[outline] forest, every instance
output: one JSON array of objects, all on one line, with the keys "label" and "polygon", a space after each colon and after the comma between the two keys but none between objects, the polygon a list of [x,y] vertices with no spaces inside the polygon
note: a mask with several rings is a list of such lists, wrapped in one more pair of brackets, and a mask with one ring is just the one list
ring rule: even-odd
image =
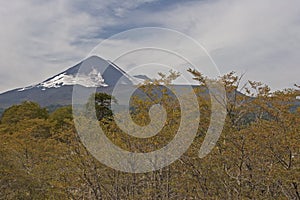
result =
[{"label": "forest", "polygon": [[[152,200],[161,199],[300,199],[300,104],[298,99],[300,87],[296,85],[292,88],[275,91],[263,83],[254,81],[245,81],[242,76],[232,72],[221,76],[218,81],[222,82],[225,86],[227,97],[225,106],[227,115],[221,136],[212,151],[204,158],[198,158],[198,151],[203,141],[210,122],[211,106],[210,99],[203,95],[206,85],[206,79],[200,72],[190,69],[190,71],[201,86],[194,89],[197,94],[201,117],[196,137],[187,151],[176,161],[170,165],[156,171],[145,173],[126,173],[112,169],[101,163],[90,154],[80,140],[73,122],[72,107],[68,106],[61,107],[52,112],[33,102],[27,102],[9,107],[3,111],[0,124],[0,199],[113,199],[117,200],[126,199]],[[112,97],[106,94],[97,93],[93,97],[96,101],[96,114],[99,121],[99,126],[104,130],[107,137],[115,144],[122,148],[132,152],[149,152],[161,148],[169,142],[175,135],[180,122],[180,108],[176,99],[172,99],[166,94],[147,102],[134,97],[131,102],[133,107],[132,118],[137,124],[144,125],[149,123],[148,107],[154,103],[159,103],[166,109],[168,118],[165,126],[160,133],[155,136],[145,139],[134,138],[121,131],[114,121],[113,114],[109,108]],[[171,71],[169,75],[161,74],[161,78],[151,82],[146,83],[145,92],[150,92],[149,87],[165,84],[169,84],[179,75]]]}]

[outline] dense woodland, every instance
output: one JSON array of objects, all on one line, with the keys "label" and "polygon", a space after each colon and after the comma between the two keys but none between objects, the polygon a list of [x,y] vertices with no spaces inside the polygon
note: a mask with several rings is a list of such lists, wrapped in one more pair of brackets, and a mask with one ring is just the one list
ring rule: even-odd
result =
[{"label": "dense woodland", "polygon": [[[161,170],[142,174],[126,173],[114,170],[102,164],[92,157],[81,143],[77,135],[72,118],[72,106],[61,107],[52,112],[32,102],[25,102],[19,105],[15,105],[5,110],[1,118],[0,131],[0,199],[154,199],[300,199],[300,114],[299,103],[296,98],[299,94],[299,87],[274,92],[267,86],[259,82],[249,81],[243,84],[242,77],[230,72],[219,79],[225,84],[228,96],[226,105],[227,117],[221,137],[212,152],[204,158],[200,159],[198,153],[210,121],[210,100],[200,94],[198,99],[200,107],[201,119],[197,136],[187,152],[178,160]],[[148,107],[154,103],[160,103],[167,109],[168,119],[166,125],[158,135],[144,140],[130,137],[119,129],[114,122],[112,114],[109,109],[110,96],[103,94],[95,94],[98,121],[109,139],[124,149],[136,152],[149,152],[162,147],[174,137],[180,121],[180,109],[176,100],[171,100],[166,94],[147,102],[137,98],[132,100],[132,106],[135,107],[132,117],[135,122],[141,125],[149,124]],[[161,79],[145,84],[152,85],[168,84],[178,75],[172,71],[170,75],[161,75]],[[196,88],[195,93],[202,94],[205,87],[205,77],[197,71],[189,70],[203,87]]]}]

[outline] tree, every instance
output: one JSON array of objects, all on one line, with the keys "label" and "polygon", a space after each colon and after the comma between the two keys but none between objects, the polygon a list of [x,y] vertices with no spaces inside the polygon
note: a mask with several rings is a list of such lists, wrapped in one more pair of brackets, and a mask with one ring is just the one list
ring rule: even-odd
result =
[{"label": "tree", "polygon": [[90,96],[89,101],[86,106],[88,111],[88,113],[90,113],[95,109],[97,119],[100,120],[101,120],[104,118],[109,118],[113,116],[112,110],[110,109],[111,103],[112,101],[116,102],[116,101],[111,95],[104,93],[96,93]]},{"label": "tree", "polygon": [[[202,87],[194,87],[198,96],[201,118],[197,136],[188,150],[181,158],[170,165],[159,170],[146,173],[134,174],[117,171],[100,163],[91,155],[80,141],[72,120],[72,107],[59,108],[48,116],[44,109],[33,103],[24,103],[7,109],[4,120],[0,126],[0,199],[158,199],[300,199],[300,113],[298,96],[300,90],[288,89],[272,92],[269,87],[259,82],[251,81],[245,85],[241,85],[241,77],[232,72],[219,78],[224,84],[228,95],[226,107],[228,114],[221,137],[209,155],[202,159],[198,158],[198,152],[203,140],[210,121],[211,105],[205,87],[206,78],[199,72],[191,70]],[[111,118],[111,112],[107,112],[113,99],[110,95],[101,94],[92,96],[87,107],[91,111],[96,105],[99,113],[100,124],[107,137],[116,145],[125,150],[132,152],[149,152],[160,149],[170,142],[175,135],[181,122],[180,116],[181,110],[179,103],[169,91],[160,86],[169,83],[177,75],[172,72],[170,76],[162,75],[160,79],[144,84],[140,88],[149,98],[133,98],[131,102],[134,111],[130,113],[133,120],[140,125],[146,125],[150,122],[149,109],[153,104],[160,104],[166,109],[167,117],[165,125],[157,135],[144,139],[133,137],[123,132]],[[187,105],[184,109],[191,109]]]},{"label": "tree", "polygon": [[35,118],[43,119],[47,119],[48,117],[48,113],[46,109],[45,108],[41,108],[37,103],[26,101],[19,105],[15,105],[5,110],[3,114],[1,119],[1,123],[8,124],[15,124],[23,120],[30,119],[37,119]]},{"label": "tree", "polygon": [[66,106],[57,109],[52,113],[49,116],[49,121],[52,123],[54,123],[55,128],[62,130],[66,125],[66,128],[70,127],[68,126],[73,119],[72,112],[72,107],[70,106]]}]

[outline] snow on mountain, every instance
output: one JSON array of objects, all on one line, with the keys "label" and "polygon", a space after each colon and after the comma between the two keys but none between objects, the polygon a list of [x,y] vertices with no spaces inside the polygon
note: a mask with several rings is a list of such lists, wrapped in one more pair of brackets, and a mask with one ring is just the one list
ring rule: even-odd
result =
[{"label": "snow on mountain", "polygon": [[[45,90],[51,88],[59,88],[63,86],[74,85],[80,85],[86,87],[104,87],[113,86],[117,84],[127,85],[131,85],[141,83],[140,79],[129,75],[119,67],[110,61],[101,58],[96,56],[91,56],[85,60],[80,63],[57,75],[41,83],[34,85],[18,89],[19,92],[34,88],[40,88],[41,90]],[[83,62],[84,66],[82,67]]]},{"label": "snow on mountain", "polygon": [[82,74],[78,74],[77,76],[72,75],[68,75],[65,73],[60,74],[49,80],[48,80],[36,85],[23,88],[22,88],[17,91],[22,91],[33,88],[34,87],[42,88],[43,91],[47,88],[58,88],[62,86],[69,85],[74,85],[76,84],[81,85],[85,87],[106,87],[108,86],[99,72],[95,69],[92,71],[87,75]]},{"label": "snow on mountain", "polygon": [[65,73],[60,74],[57,76],[53,78],[38,85],[38,87],[51,88],[56,88],[60,87],[64,85],[74,85],[76,84],[81,85],[85,87],[106,87],[108,86],[105,82],[101,74],[95,69],[94,69],[87,75],[83,74],[79,74],[76,76],[72,75],[68,75]]},{"label": "snow on mountain", "polygon": [[[96,88],[97,92],[112,94],[116,86],[122,90],[121,92],[128,93],[134,88],[135,90],[137,84],[142,83],[150,78],[143,75],[132,76],[128,74],[114,63],[96,56],[92,56],[58,74],[51,77],[40,83],[29,86],[8,91],[4,93],[0,94],[0,108],[6,108],[12,105],[18,104],[25,101],[31,101],[36,102],[42,106],[64,105],[68,105],[72,104],[73,85],[79,85],[85,87],[89,87]],[[135,92],[141,96],[145,95],[140,91]]]}]

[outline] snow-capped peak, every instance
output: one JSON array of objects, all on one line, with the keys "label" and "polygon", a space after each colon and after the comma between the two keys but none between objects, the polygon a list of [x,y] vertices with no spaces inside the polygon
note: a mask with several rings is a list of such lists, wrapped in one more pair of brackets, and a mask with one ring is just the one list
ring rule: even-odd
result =
[{"label": "snow-capped peak", "polygon": [[72,85],[80,85],[86,87],[102,87],[113,86],[117,84],[128,85],[134,85],[142,82],[138,77],[132,77],[129,75],[119,67],[110,61],[101,58],[96,56],[91,56],[78,64],[55,76],[41,83],[27,87],[19,89],[18,91],[22,91],[27,90],[33,88],[40,88],[43,90],[50,88],[59,88],[63,86]]},{"label": "snow-capped peak", "polygon": [[81,85],[85,87],[106,87],[108,86],[104,81],[103,77],[102,77],[100,72],[96,72],[98,71],[94,68],[93,69],[88,75],[83,74],[73,75],[72,74],[68,75],[65,73],[60,74],[53,78],[38,85],[38,87],[49,88],[57,88],[66,85],[74,85],[76,84]]},{"label": "snow-capped peak", "polygon": [[33,88],[34,87],[41,88],[43,91],[47,88],[58,88],[62,86],[71,85],[75,85],[75,84],[84,86],[85,87],[106,87],[108,86],[102,76],[100,72],[98,72],[94,67],[91,72],[88,74],[79,74],[75,75],[71,74],[67,74],[66,72],[60,74],[50,79],[39,84],[19,89],[18,91],[22,91]]}]

